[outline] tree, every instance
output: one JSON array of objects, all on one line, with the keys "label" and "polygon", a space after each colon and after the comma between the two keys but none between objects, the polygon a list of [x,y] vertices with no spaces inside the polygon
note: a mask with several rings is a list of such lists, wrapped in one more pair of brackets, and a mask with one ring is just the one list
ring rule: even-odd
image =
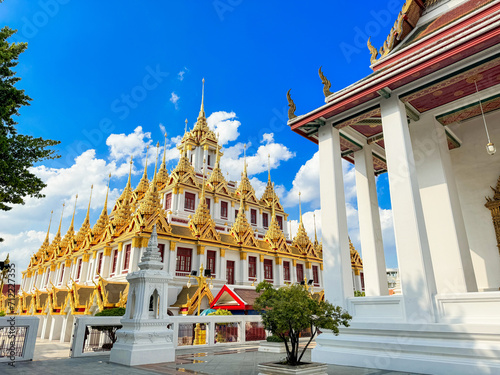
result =
[{"label": "tree", "polygon": [[[276,289],[269,282],[263,281],[257,286],[256,291],[261,293],[254,303],[254,308],[260,311],[265,329],[284,340],[287,354],[285,364],[295,366],[301,364],[301,360],[307,348],[318,332],[319,328],[331,330],[337,336],[339,332],[339,324],[348,327],[351,316],[339,306],[335,306],[326,301],[316,301],[302,285],[291,285]],[[311,337],[299,356],[299,338],[301,331],[311,328]]]},{"label": "tree", "polygon": [[10,43],[6,40],[17,31],[4,26],[0,31],[0,209],[6,211],[12,209],[12,204],[24,204],[25,197],[41,198],[45,196],[40,192],[46,185],[40,178],[31,173],[29,169],[38,162],[59,157],[53,150],[47,148],[59,144],[59,141],[47,140],[26,135],[18,134],[16,127],[17,123],[13,116],[19,116],[19,108],[27,106],[32,99],[14,85],[21,80],[12,69],[18,64],[19,55],[27,49],[27,43]]}]

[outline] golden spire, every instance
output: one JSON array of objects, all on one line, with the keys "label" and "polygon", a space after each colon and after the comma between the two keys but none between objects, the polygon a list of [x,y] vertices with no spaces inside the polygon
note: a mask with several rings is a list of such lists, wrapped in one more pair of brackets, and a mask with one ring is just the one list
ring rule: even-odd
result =
[{"label": "golden spire", "polygon": [[44,241],[40,249],[41,250],[45,250],[49,245],[49,236],[51,224],[53,213],[53,211],[51,211],[51,215],[50,217],[49,224],[46,236]]},{"label": "golden spire", "polygon": [[310,240],[304,227],[302,218],[301,201],[301,192],[299,192],[299,210],[300,220],[297,234],[292,243],[292,245],[296,246],[302,249],[305,249],[310,242]]},{"label": "golden spire", "polygon": [[219,138],[217,134],[216,156],[216,161],[213,169],[208,180],[208,182],[215,190],[215,188],[219,183],[226,182],[226,181],[220,168],[220,159],[222,152],[219,151]]},{"label": "golden spire", "polygon": [[245,208],[244,199],[243,195],[240,195],[240,206],[237,217],[231,229],[231,234],[235,239],[238,244],[244,243],[242,236],[247,232],[250,227],[250,225],[247,220],[245,213]]},{"label": "golden spire", "polygon": [[60,220],[60,221],[57,233],[56,234],[55,238],[59,238],[60,240],[61,236],[61,229],[62,221],[64,210],[65,205],[63,202],[61,215]]},{"label": "golden spire", "polygon": [[243,172],[241,175],[241,181],[236,191],[236,193],[246,195],[250,192],[254,193],[254,190],[251,184],[247,174],[246,152],[246,144],[244,144],[244,167]]},{"label": "golden spire", "polygon": [[131,184],[130,183],[131,177],[131,173],[133,160],[131,155],[130,162],[129,176],[127,184],[122,193],[116,202],[115,207],[113,210],[114,214],[112,222],[116,227],[120,227],[128,222],[130,218],[131,212],[130,202],[132,194]]},{"label": "golden spire", "polygon": [[184,128],[186,134],[187,132],[188,119],[186,117],[185,122],[185,130]]},{"label": "golden spire", "polygon": [[145,193],[148,189],[149,185],[149,181],[147,175],[148,154],[149,148],[149,143],[147,146],[146,157],[145,166],[143,176],[135,190],[136,193],[141,194]]},{"label": "golden spire", "polygon": [[108,182],[106,196],[104,205],[103,209],[99,218],[92,229],[92,233],[94,236],[99,236],[105,229],[109,221],[107,206],[111,173],[110,173],[108,177]]},{"label": "golden spire", "polygon": [[74,236],[74,219],[76,211],[76,206],[78,197],[78,193],[75,198],[74,210],[73,213],[71,222],[67,232],[62,240],[60,245],[62,249],[67,247]]},{"label": "golden spire", "polygon": [[268,183],[272,182],[271,181],[270,168],[270,154],[268,154]]},{"label": "golden spire", "polygon": [[315,238],[314,244],[316,245],[318,244],[317,235],[316,226],[315,213],[313,213],[314,228]]},{"label": "golden spire", "polygon": [[198,140],[201,140],[204,134],[210,131],[208,127],[204,109],[204,85],[205,81],[203,78],[202,83],[202,97],[200,110],[198,118],[193,130],[195,133]]},{"label": "golden spire", "polygon": [[270,154],[268,154],[268,181],[264,192],[260,200],[262,204],[267,204],[267,206],[270,206],[272,201],[277,200],[279,203],[279,199],[276,194],[274,189],[274,185],[271,181],[270,168]]},{"label": "golden spire", "polygon": [[168,172],[166,168],[166,149],[167,137],[167,133],[165,133],[164,136],[165,137],[163,155],[162,163],[158,172],[157,177],[157,182],[158,188],[159,188],[168,182]]},{"label": "golden spire", "polygon": [[180,179],[185,173],[190,173],[195,174],[195,171],[192,165],[189,160],[188,161],[187,154],[186,143],[184,143],[182,151],[181,156],[179,159],[177,166],[175,168],[171,173],[176,179]]},{"label": "golden spire", "polygon": [[149,186],[146,192],[144,197],[141,202],[139,208],[139,213],[143,215],[150,215],[155,213],[156,211],[161,209],[160,200],[158,193],[158,190],[156,182],[156,171],[158,159],[159,149],[159,141],[157,147],[157,155],[156,159],[155,170],[152,183]]},{"label": "golden spire", "polygon": [[189,224],[190,228],[194,229],[195,231],[199,231],[211,218],[210,214],[205,198],[205,182],[204,178],[205,174],[205,165],[206,161],[204,158],[203,165],[203,176],[202,189],[199,200],[199,203],[195,213]]},{"label": "golden spire", "polygon": [[204,85],[205,81],[203,77],[202,82],[202,95],[201,106],[200,111],[199,118],[201,117],[205,117],[204,106]]},{"label": "golden spire", "polygon": [[86,217],[83,223],[75,237],[76,240],[79,245],[84,240],[86,235],[91,231],[90,224],[89,216],[90,210],[92,193],[93,189],[93,185],[91,185],[91,189],[89,202]]},{"label": "golden spire", "polygon": [[264,238],[265,241],[270,245],[272,249],[276,249],[281,238],[285,238],[282,231],[276,218],[275,203],[276,199],[272,199],[272,213],[271,222]]}]

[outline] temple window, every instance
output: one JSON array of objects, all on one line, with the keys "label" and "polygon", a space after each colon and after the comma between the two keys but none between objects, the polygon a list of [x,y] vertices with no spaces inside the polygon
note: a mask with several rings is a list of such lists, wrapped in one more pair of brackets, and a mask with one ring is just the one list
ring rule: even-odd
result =
[{"label": "temple window", "polygon": [[172,198],[172,193],[167,193],[165,196],[165,209],[169,209],[171,208]]},{"label": "temple window", "polygon": [[256,272],[257,268],[256,263],[257,265],[257,258],[252,256],[249,256],[248,259],[249,263],[249,267],[248,271],[249,279],[253,281],[256,277]]},{"label": "temple window", "polygon": [[117,262],[118,256],[118,252],[116,249],[114,252],[112,266],[111,274],[114,275],[116,272]]},{"label": "temple window", "polygon": [[281,230],[283,230],[283,218],[280,216],[276,216],[277,221]]},{"label": "temple window", "polygon": [[210,212],[211,206],[211,200],[209,198],[205,198],[205,201],[208,208],[209,213]]},{"label": "temple window", "polygon": [[268,228],[268,213],[263,213],[262,216],[263,222],[263,226],[264,228]]},{"label": "temple window", "polygon": [[176,276],[188,276],[191,271],[191,265],[192,249],[188,248],[180,248],[180,246],[177,250],[176,269]]},{"label": "temple window", "polygon": [[314,265],[312,267],[313,278],[314,286],[319,286],[319,275],[318,266]]},{"label": "temple window", "polygon": [[251,209],[251,224],[253,225],[257,225],[257,210],[255,209]]},{"label": "temple window", "polygon": [[270,259],[264,259],[264,280],[272,282],[273,280],[273,261]]},{"label": "temple window", "polygon": [[60,270],[59,284],[61,284],[62,283],[65,269],[65,265],[63,263]]},{"label": "temple window", "polygon": [[234,284],[235,280],[234,278],[235,274],[235,262],[233,261],[228,260],[226,264],[226,272],[227,284],[231,284],[230,285]]},{"label": "temple window", "polygon": [[96,270],[96,276],[97,276],[102,273],[102,264],[103,254],[101,251],[98,255],[98,260]]},{"label": "temple window", "polygon": [[206,259],[207,269],[209,269],[211,271],[211,275],[215,277],[216,270],[215,266],[216,262],[216,251],[210,250],[208,250],[207,253],[207,261]]},{"label": "temple window", "polygon": [[164,258],[165,244],[158,244],[159,253],[160,253],[161,260],[162,264],[164,262]]},{"label": "temple window", "polygon": [[302,264],[297,264],[296,267],[297,282],[300,282],[304,280],[304,269]]},{"label": "temple window", "polygon": [[228,202],[222,201],[221,202],[221,218],[226,219],[228,218]]},{"label": "temple window", "polygon": [[127,244],[125,247],[125,254],[124,258],[123,269],[122,273],[124,273],[128,272],[130,265],[131,246],[131,244]]},{"label": "temple window", "polygon": [[195,210],[195,194],[193,193],[186,192],[185,195],[185,203],[184,207],[186,211],[190,211],[194,212]]},{"label": "temple window", "polygon": [[290,274],[290,262],[286,261],[286,263],[284,260],[283,264],[284,274],[284,281],[291,281]]},{"label": "temple window", "polygon": [[211,155],[208,155],[207,158],[207,165],[210,166],[211,164]]},{"label": "temple window", "polygon": [[77,275],[76,279],[79,280],[81,275],[82,261],[81,257],[78,261],[77,271]]}]

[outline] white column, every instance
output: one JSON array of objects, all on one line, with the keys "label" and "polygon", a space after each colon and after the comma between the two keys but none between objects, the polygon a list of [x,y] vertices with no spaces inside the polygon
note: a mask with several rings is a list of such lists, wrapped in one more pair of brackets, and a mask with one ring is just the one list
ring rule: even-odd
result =
[{"label": "white column", "polygon": [[457,189],[451,164],[445,128],[432,117],[426,117],[410,126],[421,197],[437,289],[438,293],[452,293],[477,292],[477,287],[469,245]]},{"label": "white column", "polygon": [[[165,249],[165,253],[167,251],[169,251],[169,271],[172,276],[175,276],[176,268],[176,250],[170,250],[170,247],[169,249]],[[171,245],[170,245],[168,246],[173,246]]]},{"label": "white column", "polygon": [[388,172],[396,245],[403,298],[405,307],[406,317],[409,322],[417,320],[431,322],[435,322],[435,310],[433,300],[436,290],[431,258],[420,195],[412,147],[409,132],[405,107],[398,97],[394,95],[387,99],[381,99],[381,113]]},{"label": "white column", "polygon": [[284,279],[283,262],[281,258],[279,262],[275,260],[275,265],[276,275],[274,284],[279,287],[284,285]]},{"label": "white column", "polygon": [[324,263],[328,269],[325,275],[325,295],[327,300],[336,305],[347,307],[346,297],[353,297],[353,286],[351,274],[351,264],[348,237],[346,209],[344,190],[340,143],[340,131],[329,124],[321,127],[318,132],[319,142],[320,168],[320,191],[323,246],[323,255]]},{"label": "white column", "polygon": [[382,234],[379,212],[378,201],[373,164],[372,146],[365,144],[362,150],[354,153],[356,185],[360,233],[361,247],[363,258],[363,266],[365,278],[365,291],[366,296],[371,296],[388,295],[388,290]]},{"label": "white column", "polygon": [[221,257],[221,261],[220,274],[219,279],[220,279],[226,283],[227,278],[226,280],[227,274],[226,276],[227,268],[227,261],[225,257]]},{"label": "white column", "polygon": [[240,267],[241,273],[240,271],[241,278],[241,282],[243,285],[248,284],[248,255],[246,252],[243,258],[243,256],[240,257]]}]

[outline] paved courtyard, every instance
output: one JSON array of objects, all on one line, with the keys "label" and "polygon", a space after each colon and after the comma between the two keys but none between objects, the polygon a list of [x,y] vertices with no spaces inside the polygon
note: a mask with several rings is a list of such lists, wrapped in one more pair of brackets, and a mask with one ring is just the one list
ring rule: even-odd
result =
[{"label": "paved courtyard", "polygon": [[[126,375],[130,374],[139,375],[153,374],[184,375],[188,374],[211,375],[258,375],[257,365],[262,362],[279,361],[285,355],[257,352],[258,346],[254,344],[246,345],[234,345],[211,348],[189,348],[177,350],[176,362],[130,367],[109,363],[109,355],[95,356],[80,358],[69,358],[69,345],[57,343],[45,340],[38,340],[33,361],[29,362],[18,362],[15,368],[2,363],[0,369],[1,374],[27,374],[59,375],[63,374],[94,375]],[[412,373],[405,373],[364,368],[328,365],[328,373],[338,375],[394,375],[398,374],[419,375]],[[310,349],[308,349],[304,357],[305,362],[310,360]],[[360,366],[363,359],[360,358]]]}]

